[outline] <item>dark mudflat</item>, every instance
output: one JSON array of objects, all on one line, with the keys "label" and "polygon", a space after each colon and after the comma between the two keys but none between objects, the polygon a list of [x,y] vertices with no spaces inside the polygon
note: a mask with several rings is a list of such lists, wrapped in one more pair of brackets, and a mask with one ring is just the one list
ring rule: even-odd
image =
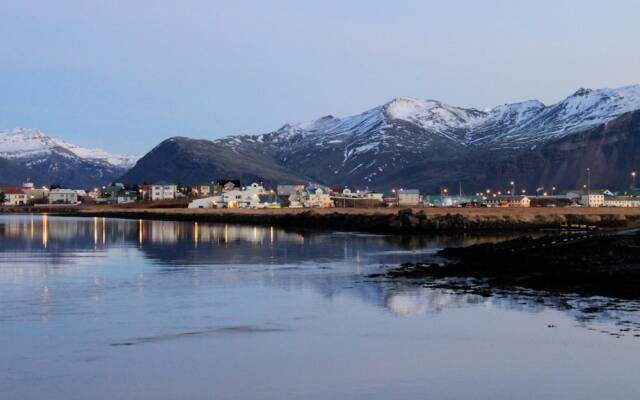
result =
[{"label": "dark mudflat", "polygon": [[426,278],[469,277],[479,279],[492,286],[512,286],[543,290],[626,298],[640,298],[640,234],[598,235],[567,235],[538,238],[521,238],[498,243],[481,244],[460,248],[448,248],[440,251],[437,255],[444,263],[435,261],[415,264],[407,263],[386,273],[387,278]]}]

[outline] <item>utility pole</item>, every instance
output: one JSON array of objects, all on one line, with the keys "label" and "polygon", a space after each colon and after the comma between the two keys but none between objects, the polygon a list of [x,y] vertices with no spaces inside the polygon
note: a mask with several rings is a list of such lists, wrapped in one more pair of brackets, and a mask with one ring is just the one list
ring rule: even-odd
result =
[{"label": "utility pole", "polygon": [[587,173],[587,207],[589,207],[591,206],[590,201],[590,193],[591,189],[590,176],[590,168],[588,168],[586,169]]}]

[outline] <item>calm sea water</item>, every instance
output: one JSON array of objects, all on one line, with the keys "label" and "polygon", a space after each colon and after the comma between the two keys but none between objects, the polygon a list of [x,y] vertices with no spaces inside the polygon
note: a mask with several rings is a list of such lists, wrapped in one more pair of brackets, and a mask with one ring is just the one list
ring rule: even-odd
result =
[{"label": "calm sea water", "polygon": [[330,399],[631,399],[640,394],[640,333],[638,304],[600,298],[558,297],[518,293],[487,297],[428,288],[415,284],[366,278],[368,274],[399,262],[422,260],[438,248],[494,238],[442,238],[398,237],[344,233],[296,233],[265,227],[144,221],[62,218],[25,215],[0,217],[0,399]]}]

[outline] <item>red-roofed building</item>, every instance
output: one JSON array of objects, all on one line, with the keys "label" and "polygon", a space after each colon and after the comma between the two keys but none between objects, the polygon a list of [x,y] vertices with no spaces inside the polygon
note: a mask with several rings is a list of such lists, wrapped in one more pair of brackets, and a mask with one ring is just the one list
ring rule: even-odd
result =
[{"label": "red-roofed building", "polygon": [[2,205],[13,206],[26,205],[28,198],[23,189],[19,187],[6,187],[4,188],[0,188],[0,193],[4,193],[5,200]]}]

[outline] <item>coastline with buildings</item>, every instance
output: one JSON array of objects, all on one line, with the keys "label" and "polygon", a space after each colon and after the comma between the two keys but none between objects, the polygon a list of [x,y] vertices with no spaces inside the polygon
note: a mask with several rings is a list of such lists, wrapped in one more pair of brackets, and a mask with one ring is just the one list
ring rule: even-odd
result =
[{"label": "coastline with buildings", "polygon": [[251,182],[245,185],[237,179],[224,179],[206,183],[190,185],[162,182],[151,184],[129,185],[114,183],[89,190],[56,187],[36,187],[28,182],[18,187],[0,187],[0,213],[25,212],[29,213],[46,212],[60,215],[101,216],[142,219],[181,220],[270,225],[303,229],[328,229],[394,233],[425,233],[503,230],[624,228],[635,227],[640,216],[640,192],[633,183],[630,189],[615,191],[604,189],[595,190],[586,185],[578,190],[559,191],[555,186],[548,190],[538,188],[535,195],[527,195],[527,190],[518,188],[514,181],[508,182],[509,189],[502,191],[489,189],[466,196],[460,184],[457,195],[444,186],[438,194],[423,194],[418,189],[404,188],[391,188],[386,193],[350,187],[330,187],[312,183],[287,183],[268,186],[260,182]]}]

